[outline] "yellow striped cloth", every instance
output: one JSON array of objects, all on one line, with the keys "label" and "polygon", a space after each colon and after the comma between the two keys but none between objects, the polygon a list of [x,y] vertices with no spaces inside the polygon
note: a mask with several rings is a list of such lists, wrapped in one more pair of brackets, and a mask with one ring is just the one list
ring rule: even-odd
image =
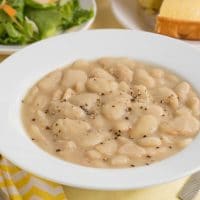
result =
[{"label": "yellow striped cloth", "polygon": [[45,200],[67,200],[67,199],[64,192],[63,187],[55,183],[50,182],[37,177],[17,167],[7,160],[1,156],[0,161],[0,187],[4,192],[10,200]]}]

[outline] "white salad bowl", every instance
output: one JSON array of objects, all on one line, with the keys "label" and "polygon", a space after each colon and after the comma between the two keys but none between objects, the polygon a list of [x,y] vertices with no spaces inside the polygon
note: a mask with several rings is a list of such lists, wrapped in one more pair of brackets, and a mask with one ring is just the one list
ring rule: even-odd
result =
[{"label": "white salad bowl", "polygon": [[126,30],[98,30],[94,31],[88,31],[65,34],[38,42],[29,46],[14,54],[0,64],[0,120],[1,124],[0,143],[0,152],[8,159],[18,166],[32,173],[47,179],[63,184],[83,188],[110,190],[122,190],[142,188],[171,181],[190,174],[200,169],[200,134],[195,138],[192,144],[179,153],[169,158],[148,166],[122,169],[100,169],[82,166],[61,160],[45,152],[30,140],[23,127],[20,114],[21,101],[29,88],[39,79],[44,75],[56,68],[60,67],[72,62],[77,59],[95,59],[104,56],[123,56],[166,67],[178,74],[191,83],[198,93],[200,90],[200,81],[199,77],[200,71],[200,52],[194,48],[183,42],[163,36],[145,32]]},{"label": "white salad bowl", "polygon": [[[71,32],[86,30],[90,27],[92,23],[93,23],[96,16],[97,9],[96,6],[96,1],[94,0],[79,0],[79,1],[81,8],[86,9],[93,9],[94,14],[93,17],[86,22],[77,26],[71,28],[66,30],[65,33],[60,33],[63,34]],[[1,45],[0,43],[0,54],[3,54],[8,55],[17,51],[27,46],[28,45]]]}]

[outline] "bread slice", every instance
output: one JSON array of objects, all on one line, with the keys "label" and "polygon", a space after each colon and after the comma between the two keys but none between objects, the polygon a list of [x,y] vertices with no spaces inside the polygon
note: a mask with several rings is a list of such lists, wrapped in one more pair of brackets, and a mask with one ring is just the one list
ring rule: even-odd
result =
[{"label": "bread slice", "polygon": [[193,40],[199,40],[200,38],[200,0],[164,0],[161,6],[159,15],[158,16],[156,22],[156,26],[155,28],[156,32],[162,34],[177,38]]}]

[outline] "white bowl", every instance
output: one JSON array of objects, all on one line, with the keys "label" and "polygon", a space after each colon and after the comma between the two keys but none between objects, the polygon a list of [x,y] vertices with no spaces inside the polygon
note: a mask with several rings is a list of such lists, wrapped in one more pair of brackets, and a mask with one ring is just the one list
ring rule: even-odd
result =
[{"label": "white bowl", "polygon": [[[80,6],[84,9],[93,9],[94,13],[94,15],[91,19],[86,22],[82,24],[71,28],[66,30],[65,33],[66,33],[78,31],[86,30],[90,27],[94,20],[96,16],[97,8],[96,9],[96,4],[95,0],[79,0],[80,4]],[[0,52],[1,56],[3,54],[8,55],[17,51],[29,45],[1,45],[0,43]],[[65,34],[64,33],[60,33],[63,34]]]},{"label": "white bowl", "polygon": [[200,52],[194,48],[180,41],[163,36],[145,32],[126,30],[98,30],[94,31],[88,31],[65,34],[39,42],[29,46],[14,54],[4,61],[0,66],[0,91],[1,95],[0,102],[0,120],[1,124],[0,143],[0,152],[15,164],[20,167],[34,174],[56,182],[72,186],[84,188],[110,190],[132,189],[141,188],[174,180],[190,174],[200,169],[200,134],[196,137],[190,146],[174,156],[149,166],[123,169],[98,169],[81,166],[64,161],[50,155],[42,150],[31,141],[25,132],[22,125],[20,114],[21,101],[28,89],[33,84],[44,75],[58,67],[62,66],[80,58],[89,59],[94,59],[104,56],[124,56],[163,66],[177,73],[187,80],[200,92],[200,81],[199,77],[200,71]]}]

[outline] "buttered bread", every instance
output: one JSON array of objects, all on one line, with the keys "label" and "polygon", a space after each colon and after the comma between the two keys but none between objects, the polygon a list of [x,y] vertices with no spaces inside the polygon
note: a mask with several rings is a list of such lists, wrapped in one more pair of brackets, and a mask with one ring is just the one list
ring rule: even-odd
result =
[{"label": "buttered bread", "polygon": [[200,0],[164,0],[162,5],[160,9],[160,12],[157,18],[156,27],[156,29],[155,27],[157,33],[163,34],[177,38],[189,39],[194,40],[200,39]]},{"label": "buttered bread", "polygon": [[157,10],[158,14],[157,18],[156,19],[155,31],[158,33],[166,35],[177,38],[193,40],[199,40],[200,38],[200,0],[139,0],[141,6],[147,9]]}]

